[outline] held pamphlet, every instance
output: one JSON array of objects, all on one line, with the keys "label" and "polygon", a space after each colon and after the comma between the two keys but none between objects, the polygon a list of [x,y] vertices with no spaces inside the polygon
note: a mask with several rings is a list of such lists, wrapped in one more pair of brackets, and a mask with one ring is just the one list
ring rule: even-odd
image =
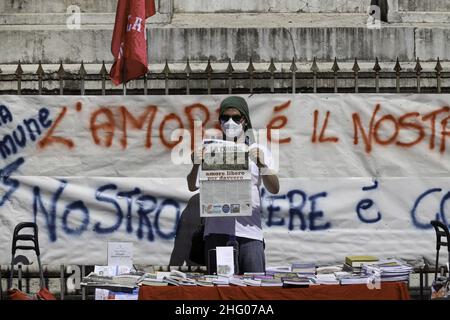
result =
[{"label": "held pamphlet", "polygon": [[249,216],[252,214],[251,191],[251,173],[249,168],[248,149],[245,144],[238,144],[221,140],[215,140],[212,139],[204,141],[204,157],[199,175],[200,197],[200,217]]}]

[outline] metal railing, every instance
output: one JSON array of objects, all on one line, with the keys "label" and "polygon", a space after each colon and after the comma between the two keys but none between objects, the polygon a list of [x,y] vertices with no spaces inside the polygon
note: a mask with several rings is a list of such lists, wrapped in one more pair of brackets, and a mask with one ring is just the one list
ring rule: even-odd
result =
[{"label": "metal railing", "polygon": [[[167,61],[162,71],[150,71],[143,77],[128,83],[128,87],[111,87],[109,73],[104,62],[98,72],[87,73],[82,61],[78,70],[66,71],[61,61],[58,71],[45,72],[40,61],[35,72],[25,73],[19,60],[15,72],[0,72],[0,94],[71,95],[102,95],[133,94],[150,95],[189,94],[300,93],[439,93],[450,92],[450,70],[444,70],[439,59],[431,63],[427,62],[428,69],[424,69],[418,57],[414,68],[403,69],[398,59],[393,68],[382,68],[377,58],[371,68],[362,70],[357,60],[351,63],[352,67],[342,71],[336,58],[330,69],[320,68],[318,61],[314,58],[307,68],[300,69],[294,58],[288,68],[282,69],[272,59],[267,69],[256,69],[251,59],[245,70],[236,70],[229,59],[226,69],[214,69],[209,59],[203,70],[193,70],[188,59],[182,70],[171,67]],[[1,84],[9,83],[7,86]],[[428,67],[432,64],[433,68]]]}]

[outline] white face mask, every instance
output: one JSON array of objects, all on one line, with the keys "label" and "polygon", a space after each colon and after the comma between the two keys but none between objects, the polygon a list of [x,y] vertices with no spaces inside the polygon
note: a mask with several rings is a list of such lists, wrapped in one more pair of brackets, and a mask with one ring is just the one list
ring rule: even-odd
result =
[{"label": "white face mask", "polygon": [[222,124],[222,128],[224,131],[227,138],[237,138],[241,136],[243,132],[243,127],[242,123],[239,123],[239,124],[233,121],[231,117],[228,121]]}]

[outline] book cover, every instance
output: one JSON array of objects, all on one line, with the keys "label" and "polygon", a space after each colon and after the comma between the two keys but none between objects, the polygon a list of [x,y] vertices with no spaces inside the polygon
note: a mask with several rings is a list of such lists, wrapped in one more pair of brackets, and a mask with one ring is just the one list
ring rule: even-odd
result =
[{"label": "book cover", "polygon": [[379,260],[378,258],[374,256],[364,255],[358,255],[356,256],[347,256],[345,259],[345,263],[351,266],[360,266],[364,263],[371,262],[375,262]]}]

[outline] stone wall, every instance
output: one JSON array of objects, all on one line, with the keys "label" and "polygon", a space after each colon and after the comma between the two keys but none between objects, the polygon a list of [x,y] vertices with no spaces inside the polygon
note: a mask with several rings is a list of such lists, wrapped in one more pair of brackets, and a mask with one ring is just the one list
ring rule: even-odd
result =
[{"label": "stone wall", "polygon": [[81,12],[92,13],[111,13],[115,12],[117,4],[117,0],[59,0],[55,1],[43,0],[0,0],[0,13],[10,14],[25,13],[66,13],[67,8],[72,5],[80,6]]},{"label": "stone wall", "polygon": [[[268,12],[322,12],[361,13],[366,12],[367,8],[370,4],[371,0],[256,0],[230,0],[226,1],[210,0],[174,0],[174,13],[192,13],[245,12],[253,12],[257,13]],[[450,12],[450,0],[395,0],[391,2],[391,8],[395,10],[398,5],[398,11],[423,12],[441,12],[445,11]]]},{"label": "stone wall", "polygon": [[[60,0],[56,1],[44,0],[0,0],[0,25],[58,25],[65,24],[68,17],[74,13],[80,13],[82,24],[113,24],[117,5],[117,0]],[[154,23],[158,24],[165,23],[170,23],[173,12],[173,0],[155,0],[156,15],[149,19],[148,23]]]},{"label": "stone wall", "polygon": [[399,11],[423,12],[450,12],[450,0],[398,0],[398,7]]},{"label": "stone wall", "polygon": [[[388,0],[392,13],[390,18],[391,23],[374,30],[368,29],[366,23],[367,17],[363,9],[371,0],[230,0],[225,1],[211,0],[157,0],[158,15],[149,19],[148,28],[149,50],[149,63],[183,62],[188,58],[197,61],[226,61],[230,58],[234,61],[247,61],[252,57],[255,62],[268,62],[272,58],[278,61],[289,61],[293,58],[310,61],[313,57],[332,61],[335,57],[344,62],[356,58],[369,61],[378,58],[385,61],[393,61],[398,57],[403,61],[413,61],[418,57],[424,61],[434,61],[439,57],[443,60],[450,60],[450,10],[450,0]],[[44,63],[79,63],[82,59],[86,63],[112,62],[110,47],[117,0],[0,0],[0,33],[1,53],[0,64],[13,64],[20,60],[24,63],[36,63],[40,60]],[[66,26],[68,5],[79,5],[82,13],[80,29],[72,30]],[[426,13],[419,10],[435,10]],[[242,12],[229,13],[237,10]]]},{"label": "stone wall", "polygon": [[256,0],[229,0],[225,1],[211,0],[174,0],[174,9],[176,13],[189,13],[200,12],[205,13],[230,12],[234,13],[239,12],[253,12],[257,13],[270,12],[322,12],[345,12],[350,13],[361,12],[365,12],[370,1],[366,0]]},{"label": "stone wall", "polygon": [[[299,13],[307,12],[316,13],[334,12],[339,13],[365,13],[370,3],[370,0],[229,0],[225,1],[215,0],[155,0],[159,12],[163,13],[167,13],[172,10],[175,13],[229,13],[246,12],[261,13],[270,12]],[[42,0],[2,0],[0,3],[0,14],[35,13],[66,13],[66,9],[73,4],[80,7],[82,13],[114,13],[117,5],[117,0],[60,0],[56,1]],[[393,10],[415,12],[450,12],[450,0],[389,0],[391,9]]]}]

